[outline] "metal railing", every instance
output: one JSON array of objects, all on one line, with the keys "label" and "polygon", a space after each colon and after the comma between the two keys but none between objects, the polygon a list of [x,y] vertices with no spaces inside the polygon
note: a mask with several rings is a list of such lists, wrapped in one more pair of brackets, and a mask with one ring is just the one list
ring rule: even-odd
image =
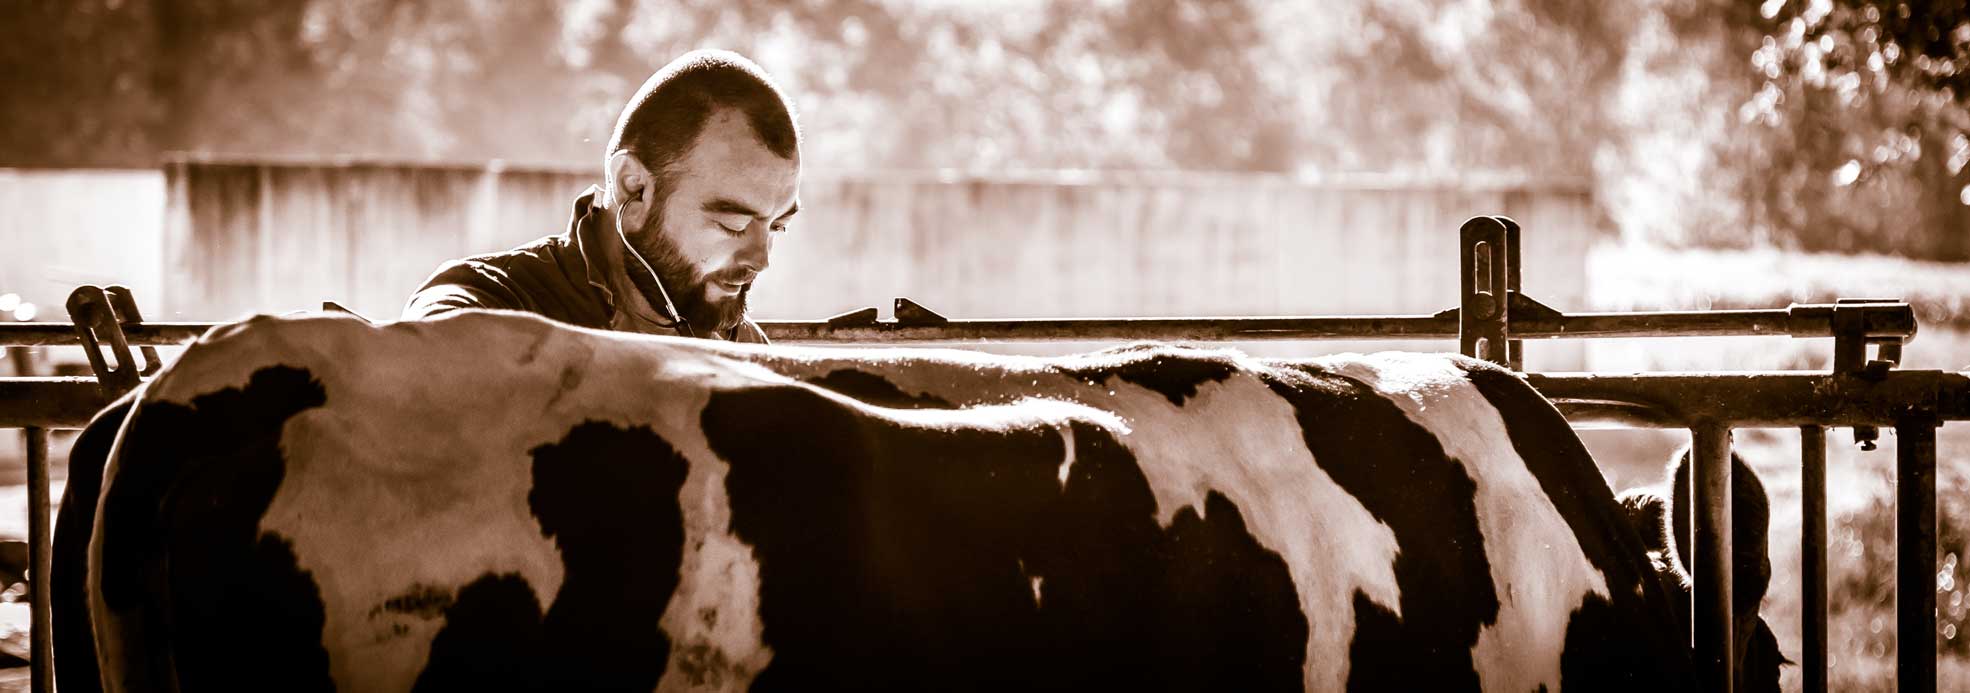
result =
[{"label": "metal railing", "polygon": [[[1783,336],[1834,339],[1832,372],[1527,373],[1527,380],[1577,425],[1688,429],[1692,431],[1695,550],[1693,645],[1705,690],[1729,691],[1733,682],[1731,598],[1730,441],[1732,428],[1796,427],[1802,434],[1802,595],[1804,608],[1801,661],[1806,692],[1825,690],[1827,614],[1825,427],[1854,427],[1856,440],[1870,449],[1880,426],[1897,430],[1897,671],[1902,690],[1935,690],[1935,433],[1943,422],[1970,420],[1970,373],[1897,369],[1902,345],[1917,333],[1914,311],[1905,301],[1862,299],[1755,310],[1564,314],[1519,293],[1518,224],[1504,217],[1474,217],[1460,230],[1462,291],[1459,307],[1429,315],[1297,317],[951,320],[899,297],[893,319],[882,320],[872,307],[817,321],[762,322],[761,327],[778,343],[973,344],[999,342],[1150,340],[1195,341],[1371,339],[1459,340],[1461,351],[1523,371],[1523,339],[1701,336]],[[28,430],[35,690],[47,691],[47,565],[49,553],[46,428],[76,428],[158,365],[153,352],[139,368],[129,349],[183,344],[218,323],[145,323],[126,290],[81,287],[68,306],[75,323],[0,323],[0,345],[83,345],[99,377],[0,378],[0,426]]]}]

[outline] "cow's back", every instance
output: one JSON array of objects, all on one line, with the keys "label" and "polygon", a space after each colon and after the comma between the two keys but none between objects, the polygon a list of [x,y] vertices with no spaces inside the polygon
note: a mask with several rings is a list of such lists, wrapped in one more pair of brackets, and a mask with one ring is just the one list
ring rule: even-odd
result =
[{"label": "cow's back", "polygon": [[1558,413],[1513,375],[1467,359],[1410,355],[1267,363],[1222,353],[1147,346],[1055,361],[942,352],[757,348],[602,334],[513,315],[468,314],[433,322],[372,327],[342,319],[258,319],[208,337],[150,386],[125,429],[108,473],[91,561],[92,595],[104,669],[121,688],[276,686],[285,689],[900,687],[1386,689],[1681,688],[1688,671],[1665,600],[1593,463]]}]

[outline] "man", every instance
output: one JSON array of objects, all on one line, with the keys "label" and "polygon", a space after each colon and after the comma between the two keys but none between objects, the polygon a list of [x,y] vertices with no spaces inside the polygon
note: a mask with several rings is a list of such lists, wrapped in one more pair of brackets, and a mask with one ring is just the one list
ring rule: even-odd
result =
[{"label": "man", "polygon": [[499,253],[469,257],[442,265],[408,301],[402,318],[419,319],[465,308],[521,310],[584,327],[765,344],[765,333],[745,315],[751,283],[767,268],[773,242],[798,209],[799,133],[790,104],[766,74],[749,59],[726,51],[695,51],[673,61],[648,79],[620,116],[605,153],[605,189],[590,188],[577,198],[567,232]]}]

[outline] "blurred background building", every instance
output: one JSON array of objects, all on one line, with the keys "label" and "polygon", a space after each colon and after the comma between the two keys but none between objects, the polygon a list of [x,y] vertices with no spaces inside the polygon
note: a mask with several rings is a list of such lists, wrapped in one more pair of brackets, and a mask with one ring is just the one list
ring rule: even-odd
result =
[{"label": "blurred background building", "polygon": [[[1908,297],[1923,323],[1907,364],[1925,368],[1970,368],[1970,10],[1959,0],[1056,0],[455,0],[10,0],[0,15],[0,319],[64,320],[61,301],[77,283],[128,284],[153,320],[217,320],[337,302],[386,318],[440,261],[560,232],[573,195],[599,179],[604,144],[620,106],[653,69],[692,47],[745,52],[774,74],[798,105],[806,139],[803,211],[753,295],[759,317],[810,320],[906,295],[951,317],[1430,313],[1455,303],[1456,227],[1469,215],[1507,213],[1525,224],[1527,293],[1564,311],[1760,307],[1849,296]],[[1835,682],[1863,688],[1886,680],[1893,653],[1885,494],[1888,453],[1835,452],[1835,515]],[[1534,344],[1528,362],[1535,369],[1826,368],[1829,344],[1784,338]],[[1970,684],[1959,566],[1970,479],[1949,457],[1970,449],[1962,427],[1945,427],[1943,472],[1944,688]],[[1738,445],[1760,459],[1776,498],[1775,564],[1796,561],[1797,480],[1789,434],[1745,432]],[[1590,438],[1617,488],[1658,482],[1668,437]],[[1772,588],[1782,639],[1796,653],[1794,574],[1781,567]],[[1450,344],[1242,345],[1270,355],[1387,347],[1452,349]],[[18,361],[45,369],[64,359],[52,350]]]}]

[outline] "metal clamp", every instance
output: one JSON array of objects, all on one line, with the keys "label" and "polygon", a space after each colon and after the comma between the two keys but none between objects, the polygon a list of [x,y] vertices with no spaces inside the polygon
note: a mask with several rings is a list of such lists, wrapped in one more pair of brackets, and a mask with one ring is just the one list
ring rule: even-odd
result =
[{"label": "metal clamp", "polygon": [[[130,289],[120,285],[112,285],[104,289],[121,331],[127,334],[132,328],[142,325],[143,319]],[[139,372],[140,377],[150,377],[160,369],[162,364],[154,346],[140,346],[138,352],[143,357],[143,364]]]},{"label": "metal clamp", "polygon": [[[1884,305],[1906,306],[1900,299],[1870,299],[1837,299],[1833,308],[1832,323],[1835,339],[1832,369],[1835,374],[1845,374],[1871,381],[1881,381],[1901,361],[1903,345],[1903,338],[1870,336],[1872,321]],[[1879,428],[1870,424],[1853,427],[1854,443],[1864,452],[1878,449]],[[1868,345],[1875,345],[1875,358],[1868,358]]]},{"label": "metal clamp", "polygon": [[[92,285],[85,285],[76,288],[69,296],[66,307],[89,362],[106,397],[113,399],[135,388],[141,380],[140,371],[134,365],[128,342],[121,325],[116,317],[112,301],[103,288]],[[113,367],[101,352],[103,342],[108,343],[115,362]]]},{"label": "metal clamp", "polygon": [[1509,218],[1500,216],[1479,216],[1468,219],[1461,228],[1460,272],[1459,346],[1462,353],[1506,366],[1515,370],[1523,370],[1517,340],[1510,339],[1509,320],[1510,294],[1517,291],[1520,281],[1517,273],[1519,225]]}]

